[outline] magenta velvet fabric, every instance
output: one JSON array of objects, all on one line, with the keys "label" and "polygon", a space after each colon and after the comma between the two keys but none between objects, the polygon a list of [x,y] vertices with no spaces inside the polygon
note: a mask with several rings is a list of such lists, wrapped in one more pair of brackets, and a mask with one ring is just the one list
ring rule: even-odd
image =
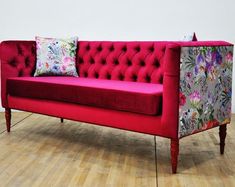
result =
[{"label": "magenta velvet fabric", "polygon": [[154,84],[140,83],[124,81],[120,81],[96,79],[87,78],[65,77],[18,77],[16,78],[9,78],[7,81],[7,91],[9,95],[21,97],[27,97],[31,98],[53,100],[74,103],[117,110],[120,110],[151,115],[155,115],[160,114],[161,108],[162,84]]},{"label": "magenta velvet fabric", "polygon": [[[80,41],[78,44],[76,63],[80,77],[98,79],[114,80],[149,83],[159,84],[163,84],[162,107],[162,113],[160,113],[160,120],[156,121],[156,129],[146,129],[145,133],[152,133],[173,138],[177,138],[179,108],[178,110],[179,96],[179,78],[180,56],[181,46],[223,46],[232,44],[223,41],[199,42],[130,42]],[[2,106],[6,108],[10,107],[8,98],[9,94],[6,88],[6,82],[8,78],[17,77],[32,77],[35,70],[36,55],[35,54],[35,41],[3,41],[0,45],[1,73],[1,90]],[[109,122],[110,126],[118,127],[117,120],[112,119],[116,117],[110,111]],[[16,108],[24,110],[24,103],[20,102],[24,99],[18,99]],[[37,112],[36,109],[34,110],[33,102],[29,102],[27,106],[27,110]],[[68,106],[67,109],[62,111],[59,116],[69,116],[70,111]],[[141,132],[141,126],[137,131],[132,124],[126,124],[128,129]],[[96,124],[103,124],[102,120],[96,116]],[[63,107],[67,102],[61,104],[59,101],[57,106]],[[142,115],[146,118],[156,116],[148,115]],[[129,118],[124,115],[122,120],[126,120]],[[95,116],[96,109],[91,109]],[[45,103],[49,104],[49,100],[44,100]],[[43,109],[38,112],[43,113]],[[159,125],[164,128],[159,129]],[[85,121],[89,122],[86,117]],[[72,104],[68,103],[70,107]],[[153,123],[151,127],[154,128]],[[105,100],[110,100],[106,98]],[[123,112],[128,114],[128,112]]]},{"label": "magenta velvet fabric", "polygon": [[79,77],[83,77],[103,79],[118,80],[137,82],[156,83],[162,83],[163,79],[163,69],[164,55],[166,47],[167,42],[110,42],[106,41],[99,42],[81,41],[79,43],[77,57]]},{"label": "magenta velvet fabric", "polygon": [[66,102],[61,102],[49,100],[43,100],[28,98],[18,97],[9,95],[8,98],[10,108],[15,109],[53,116],[72,120],[89,123],[112,127],[122,129],[149,134],[158,135],[165,137],[170,137],[167,126],[161,125],[161,116],[150,115],[146,115],[137,113],[120,111],[118,110],[114,110],[97,107],[93,107],[84,105],[80,105]]}]

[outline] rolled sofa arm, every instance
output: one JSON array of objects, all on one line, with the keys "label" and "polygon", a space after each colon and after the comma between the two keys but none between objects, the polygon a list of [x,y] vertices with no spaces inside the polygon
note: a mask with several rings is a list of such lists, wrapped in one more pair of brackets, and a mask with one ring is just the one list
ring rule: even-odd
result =
[{"label": "rolled sofa arm", "polygon": [[216,42],[178,42],[168,45],[166,51],[164,63],[163,96],[162,123],[171,138],[179,138],[205,130],[221,125],[230,123],[231,117],[232,75],[233,53],[233,45],[229,43],[220,41]]},{"label": "rolled sofa arm", "polygon": [[1,71],[1,92],[2,106],[5,108],[9,107],[8,106],[7,101],[6,80],[11,77],[32,76],[35,69],[36,57],[36,45],[35,41],[2,41],[0,45],[0,49]]}]

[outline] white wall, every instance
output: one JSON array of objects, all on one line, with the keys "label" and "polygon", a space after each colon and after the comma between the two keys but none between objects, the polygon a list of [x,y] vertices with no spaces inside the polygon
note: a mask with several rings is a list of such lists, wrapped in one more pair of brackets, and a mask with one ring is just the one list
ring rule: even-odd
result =
[{"label": "white wall", "polygon": [[[235,26],[234,15],[235,0],[229,0],[160,0],[96,0],[66,0],[62,1],[58,0],[40,0],[36,1],[30,0],[0,0],[0,40],[15,39],[34,39],[34,35],[60,37],[66,37],[76,35],[82,40],[179,40],[186,33],[195,31],[197,33],[199,40],[224,40],[235,43]],[[235,80],[233,86],[233,98],[235,98]],[[235,99],[233,99],[233,112],[235,112]]]}]

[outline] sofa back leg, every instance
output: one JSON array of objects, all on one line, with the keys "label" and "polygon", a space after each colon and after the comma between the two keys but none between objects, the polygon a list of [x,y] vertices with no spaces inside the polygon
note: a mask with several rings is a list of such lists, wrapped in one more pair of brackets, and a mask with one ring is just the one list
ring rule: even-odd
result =
[{"label": "sofa back leg", "polygon": [[171,149],[170,147],[171,151],[170,149],[171,153],[171,159],[172,169],[172,173],[176,173],[177,171],[178,156],[179,152],[179,139],[171,139]]},{"label": "sofa back leg", "polygon": [[7,108],[5,110],[5,116],[6,122],[7,132],[10,132],[11,124],[11,109]]},{"label": "sofa back leg", "polygon": [[223,154],[224,154],[225,141],[226,135],[227,125],[226,124],[224,125],[219,126],[219,130],[220,144],[220,153]]}]

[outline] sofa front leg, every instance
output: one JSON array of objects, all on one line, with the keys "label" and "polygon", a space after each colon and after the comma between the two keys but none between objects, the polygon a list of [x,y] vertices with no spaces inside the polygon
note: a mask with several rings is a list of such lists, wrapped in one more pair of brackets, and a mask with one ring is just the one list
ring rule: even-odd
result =
[{"label": "sofa front leg", "polygon": [[65,122],[64,121],[64,119],[62,118],[60,118],[61,123]]},{"label": "sofa front leg", "polygon": [[179,152],[179,139],[171,139],[171,149],[170,147],[171,151],[171,161],[172,169],[172,173],[176,173],[177,171],[178,156]]},{"label": "sofa front leg", "polygon": [[11,124],[11,109],[7,108],[5,110],[5,116],[6,122],[7,132],[10,132]]},{"label": "sofa front leg", "polygon": [[224,125],[219,126],[219,130],[220,144],[220,153],[223,154],[224,154],[225,141],[226,135],[227,125],[226,124]]}]

